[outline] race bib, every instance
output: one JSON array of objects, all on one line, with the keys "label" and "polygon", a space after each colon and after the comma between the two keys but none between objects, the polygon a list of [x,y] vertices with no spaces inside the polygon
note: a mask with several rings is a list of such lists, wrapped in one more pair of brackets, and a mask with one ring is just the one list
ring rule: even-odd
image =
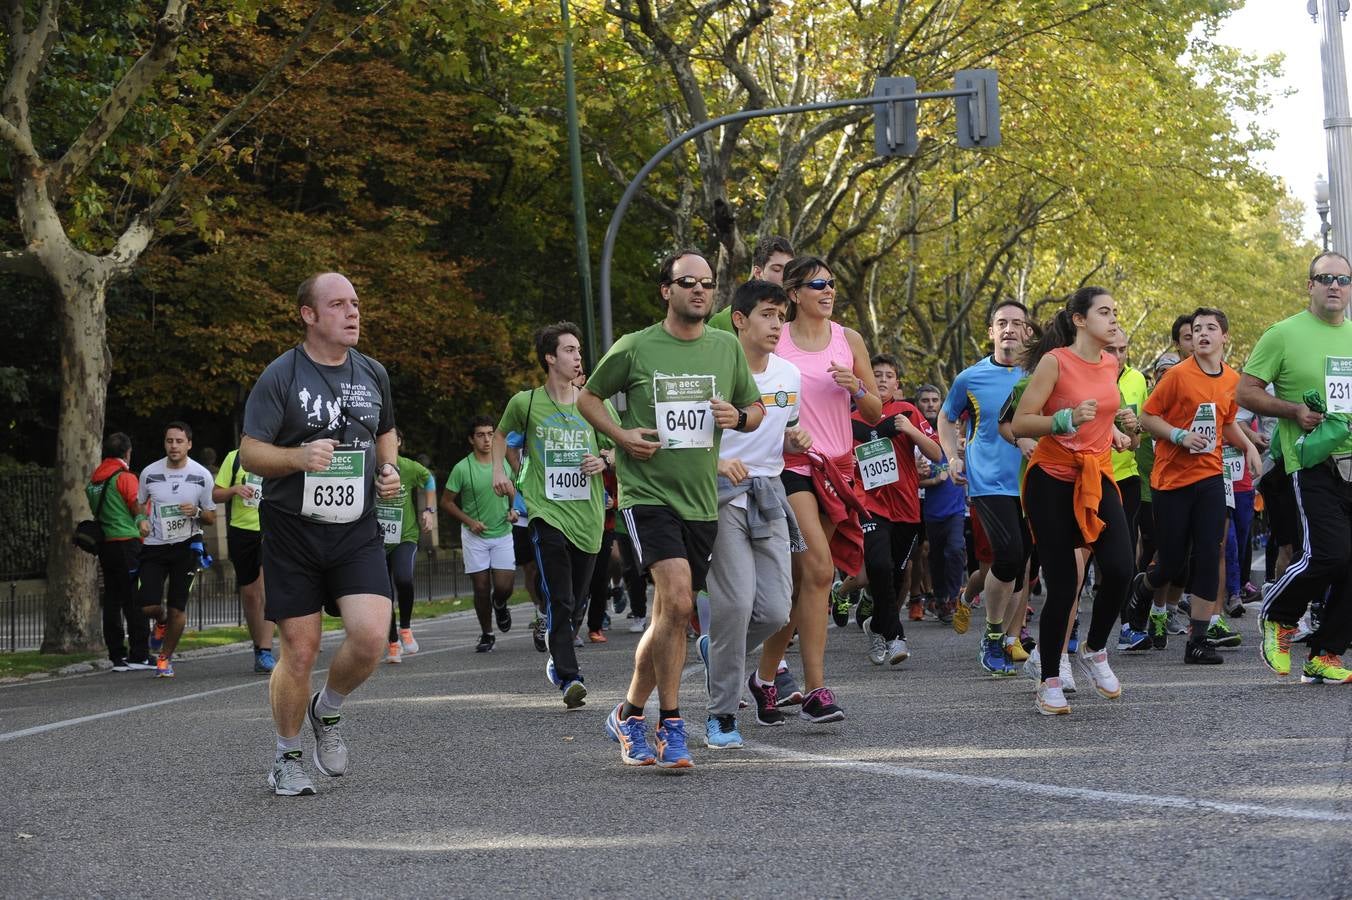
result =
[{"label": "race bib", "polygon": [[403,502],[382,500],[377,502],[376,509],[376,515],[378,527],[382,535],[383,542],[386,546],[400,544],[401,537],[403,510]]},{"label": "race bib", "polygon": [[1206,402],[1199,405],[1189,429],[1193,433],[1201,435],[1206,441],[1206,445],[1201,449],[1191,449],[1192,454],[1212,453],[1217,447],[1217,428],[1216,405],[1211,402]]},{"label": "race bib", "polygon": [[354,521],[361,516],[365,501],[365,452],[360,450],[335,451],[329,467],[323,472],[305,472],[301,515],[311,520],[332,523],[346,523]]},{"label": "race bib", "polygon": [[160,526],[160,536],[163,541],[170,543],[180,542],[190,537],[193,533],[192,518],[182,513],[179,504],[162,504],[157,507],[157,516]]},{"label": "race bib", "polygon": [[710,374],[689,376],[655,376],[653,380],[657,430],[661,447],[667,449],[711,449],[714,444],[714,423],[709,401],[713,399],[715,380]]},{"label": "race bib", "polygon": [[1243,454],[1236,448],[1227,445],[1223,449],[1223,459],[1228,483],[1242,481],[1245,473],[1245,462]]},{"label": "race bib", "polygon": [[584,501],[591,499],[590,478],[581,471],[582,461],[587,452],[585,449],[546,449],[544,453],[545,461],[545,486],[547,499],[554,501]]},{"label": "race bib", "polygon": [[1223,479],[1225,498],[1227,508],[1231,509],[1235,509],[1235,496],[1234,492],[1233,481],[1228,477]]},{"label": "race bib", "polygon": [[262,498],[263,482],[261,477],[251,474],[245,474],[244,483],[253,489],[253,496],[250,498],[241,498],[242,504],[248,508],[258,508]]},{"label": "race bib", "polygon": [[895,450],[891,440],[886,438],[880,438],[857,446],[854,451],[858,464],[864,488],[869,491],[898,481],[899,473]]},{"label": "race bib", "polygon": [[1335,413],[1352,413],[1352,358],[1334,357],[1326,357],[1325,397],[1328,411]]}]

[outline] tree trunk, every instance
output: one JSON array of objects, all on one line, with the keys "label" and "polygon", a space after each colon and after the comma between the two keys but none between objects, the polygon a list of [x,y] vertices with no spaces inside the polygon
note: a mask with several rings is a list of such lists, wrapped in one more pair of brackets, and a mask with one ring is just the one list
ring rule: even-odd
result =
[{"label": "tree trunk", "polygon": [[58,483],[53,505],[48,552],[46,622],[41,650],[45,653],[69,653],[96,650],[103,646],[96,582],[96,560],[74,547],[71,540],[75,523],[91,515],[84,488],[88,475],[100,459],[110,365],[106,341],[106,291],[109,277],[106,265],[96,257],[72,249],[47,265],[56,290],[54,304],[60,330],[61,392],[55,470]]}]

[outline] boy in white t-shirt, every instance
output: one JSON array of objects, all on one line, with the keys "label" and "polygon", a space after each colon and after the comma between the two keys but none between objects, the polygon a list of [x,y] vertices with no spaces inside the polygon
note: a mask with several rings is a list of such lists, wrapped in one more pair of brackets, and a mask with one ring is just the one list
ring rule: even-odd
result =
[{"label": "boy in white t-shirt", "polygon": [[[779,284],[753,279],[738,288],[731,303],[732,320],[767,413],[759,428],[750,433],[724,431],[718,466],[719,508],[718,533],[708,577],[710,604],[709,634],[700,637],[700,649],[706,668],[709,697],[706,736],[709,749],[731,749],[743,746],[736,718],[746,666],[746,653],[787,624],[791,608],[790,540],[798,530],[779,478],[785,451],[804,453],[811,445],[811,437],[798,426],[798,395],[802,376],[796,366],[773,353],[787,315],[788,298]],[[775,684],[760,682],[753,668],[748,683],[757,704],[757,723],[763,725],[782,725],[785,716],[777,709]]]}]

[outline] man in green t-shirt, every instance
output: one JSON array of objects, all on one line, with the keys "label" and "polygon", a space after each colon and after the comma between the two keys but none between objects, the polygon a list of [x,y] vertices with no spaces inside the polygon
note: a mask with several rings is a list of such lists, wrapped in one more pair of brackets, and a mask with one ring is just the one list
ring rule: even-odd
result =
[{"label": "man in green t-shirt", "polygon": [[[441,503],[443,510],[461,523],[461,536],[464,565],[473,585],[475,610],[482,632],[475,652],[490,652],[495,644],[490,618],[495,612],[498,629],[504,633],[510,630],[512,622],[508,601],[513,590],[515,574],[515,555],[510,529],[518,516],[509,499],[495,492],[492,447],[495,430],[493,419],[478,415],[469,421],[468,438],[472,452],[455,465],[447,479]],[[496,467],[505,471],[501,462]]]},{"label": "man in green t-shirt", "polygon": [[240,599],[253,644],[255,673],[270,674],[275,667],[275,659],[272,651],[274,623],[265,619],[265,591],[261,563],[261,534],[258,510],[262,497],[262,478],[246,471],[240,464],[238,449],[227,454],[215,476],[212,492],[213,502],[225,505],[228,555],[235,572]]},{"label": "man in green t-shirt", "polygon": [[[685,630],[694,606],[693,592],[704,587],[717,526],[717,467],[721,430],[754,431],[764,414],[759,392],[740,344],[731,334],[704,326],[716,284],[709,263],[698,252],[685,250],[669,256],[661,268],[659,290],[668,310],[663,321],[619,339],[597,366],[577,400],[577,409],[592,426],[615,443],[621,512],[642,566],[649,570],[655,586],[651,625],[638,644],[633,675],[625,700],[610,713],[605,726],[610,737],[620,744],[623,763],[677,768],[692,766],[678,700],[681,672],[686,655]],[[648,746],[643,709],[654,688],[658,691],[660,716],[655,751]],[[620,424],[610,417],[603,398],[623,393],[627,402]]]},{"label": "man in green t-shirt", "polygon": [[[377,522],[382,534],[388,570],[395,597],[388,636],[387,663],[400,664],[405,654],[416,654],[420,648],[412,632],[411,621],[414,598],[414,564],[421,532],[430,532],[436,527],[435,496],[435,480],[430,471],[417,461],[400,454],[396,463],[401,478],[397,497],[379,500],[376,506]],[[403,432],[396,426],[397,441],[401,452],[403,447]]]},{"label": "man in green t-shirt", "polygon": [[[1304,393],[1314,390],[1330,413],[1352,413],[1352,323],[1345,318],[1352,287],[1352,265],[1342,254],[1327,251],[1315,256],[1308,269],[1309,308],[1268,328],[1251,352],[1235,393],[1239,405],[1256,413],[1280,418],[1275,438],[1291,478],[1304,537],[1302,558],[1293,562],[1266,594],[1261,614],[1263,632],[1262,653],[1264,661],[1279,677],[1290,675],[1290,643],[1298,637],[1297,623],[1328,594],[1322,610],[1310,617],[1309,658],[1304,664],[1301,681],[1307,683],[1352,683],[1352,672],[1341,662],[1352,635],[1352,601],[1348,595],[1349,564],[1352,560],[1352,433],[1342,440],[1328,459],[1302,468],[1298,443],[1325,419],[1303,402]],[[1271,382],[1275,397],[1264,391]]]},{"label": "man in green t-shirt", "polygon": [[582,707],[587,693],[578,665],[574,644],[574,620],[587,597],[592,571],[601,543],[604,520],[603,478],[597,477],[606,469],[596,432],[578,412],[576,382],[582,375],[581,329],[569,321],[542,327],[535,340],[537,358],[546,375],[545,385],[513,395],[497,425],[492,448],[495,493],[510,500],[517,488],[502,466],[506,456],[508,434],[515,431],[524,434],[519,484],[528,512],[530,536],[546,598],[545,620],[550,654],[546,669],[550,681],[561,691],[566,708]]},{"label": "man in green t-shirt", "polygon": [[[787,238],[780,235],[771,235],[760,240],[753,251],[750,280],[761,280],[782,286],[785,268],[795,255],[791,242]],[[711,316],[707,324],[736,336],[737,332],[732,322],[733,307],[730,302],[726,307]]]}]

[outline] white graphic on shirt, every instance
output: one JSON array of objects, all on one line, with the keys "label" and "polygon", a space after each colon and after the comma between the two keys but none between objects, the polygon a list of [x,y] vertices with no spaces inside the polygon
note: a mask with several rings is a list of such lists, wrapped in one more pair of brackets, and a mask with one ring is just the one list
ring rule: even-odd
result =
[{"label": "white graphic on shirt", "polygon": [[310,397],[311,395],[307,387],[302,386],[301,390],[299,391],[298,396],[303,412],[307,411]]},{"label": "white graphic on shirt", "polygon": [[313,418],[322,421],[322,415],[321,411],[322,405],[322,395],[316,395],[314,402],[313,407],[306,419]]}]

